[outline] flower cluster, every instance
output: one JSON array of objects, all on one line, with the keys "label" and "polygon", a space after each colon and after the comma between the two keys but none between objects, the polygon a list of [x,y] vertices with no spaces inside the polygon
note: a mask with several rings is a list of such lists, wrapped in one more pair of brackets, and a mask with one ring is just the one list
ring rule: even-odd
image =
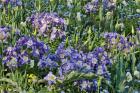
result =
[{"label": "flower cluster", "polygon": [[107,78],[108,78],[109,73],[108,73],[107,69],[107,65],[111,65],[112,63],[112,62],[109,56],[108,55],[108,54],[105,50],[104,48],[100,47],[96,48],[95,48],[93,52],[89,52],[87,55],[87,59],[86,57],[87,61],[87,65],[88,63],[90,65],[93,72],[98,75],[102,75]]},{"label": "flower cluster", "polygon": [[[111,66],[112,64],[112,62],[108,54],[104,49],[105,48],[99,47],[95,48],[92,52],[86,53],[81,52],[83,51],[79,51],[71,47],[69,47],[65,48],[65,43],[61,43],[58,47],[54,55],[50,55],[45,57],[40,60],[39,65],[42,68],[52,68],[57,67],[58,69],[58,76],[53,75],[51,71],[44,79],[47,80],[49,85],[56,83],[57,79],[58,79],[63,81],[65,76],[69,74],[70,72],[75,71],[80,73],[84,73],[88,74],[93,73],[97,76],[102,76],[107,79],[110,79],[110,75],[107,69],[107,66]],[[92,91],[96,91],[97,87],[97,81],[94,77],[94,80],[76,80],[74,83],[73,81],[74,85],[78,86],[82,89],[80,90]]]},{"label": "flower cluster", "polygon": [[4,52],[5,57],[4,55],[3,60],[3,64],[7,64],[5,65],[11,68],[14,67],[22,66],[24,64],[28,64],[28,63],[32,61],[30,60],[38,59],[38,60],[42,58],[44,55],[48,53],[49,49],[49,47],[45,44],[44,43],[44,42],[39,41],[32,37],[24,36],[20,38],[16,43],[14,47],[11,47],[11,46],[7,48]]},{"label": "flower cluster", "polygon": [[86,12],[89,13],[96,13],[98,11],[99,5],[99,0],[95,0],[91,2],[89,2],[87,3],[84,8],[85,8]]},{"label": "flower cluster", "polygon": [[79,86],[81,90],[84,90],[89,93],[94,92],[97,90],[98,86],[97,80],[95,79],[91,80],[85,79],[81,80],[77,81],[76,80],[75,85]]},{"label": "flower cluster", "polygon": [[133,48],[134,44],[135,43],[130,42],[128,37],[124,37],[124,36],[114,32],[115,33],[109,32],[111,33],[105,32],[107,33],[104,33],[103,37],[105,38],[106,44],[106,48],[109,49],[116,49],[120,51],[129,52],[132,46]]},{"label": "flower cluster", "polygon": [[61,18],[55,13],[47,13],[43,12],[43,13],[32,14],[30,18],[29,16],[27,19],[27,21],[31,23],[33,27],[38,30],[38,36],[42,36],[46,37],[47,36],[52,40],[56,39],[57,38],[61,38],[65,37],[65,28],[66,26],[63,18]]},{"label": "flower cluster", "polygon": [[116,5],[114,4],[116,3],[110,0],[102,0],[103,8],[105,10],[111,10],[109,11],[114,10],[114,9]]},{"label": "flower cluster", "polygon": [[64,43],[61,43],[58,47],[58,48],[55,53],[55,57],[54,54],[52,58],[47,57],[46,59],[48,59],[43,61],[42,62],[43,58],[40,62],[41,63],[40,65],[42,68],[42,65],[48,67],[55,66],[59,65],[55,63],[60,62],[59,69],[58,67],[59,71],[58,71],[60,76],[63,76],[67,74],[72,71],[76,71],[86,73],[90,73],[90,72],[94,73],[98,75],[104,76],[105,78],[109,78],[109,74],[107,70],[107,65],[112,65],[111,60],[107,53],[104,49],[105,48],[99,47],[97,48],[93,51],[88,53],[84,53],[81,51],[75,50],[75,49],[71,47],[65,48]]},{"label": "flower cluster", "polygon": [[55,74],[54,76],[52,72],[49,72],[48,75],[45,76],[44,79],[49,82],[47,83],[50,85],[56,83],[57,76],[56,78]]},{"label": "flower cluster", "polygon": [[51,70],[54,68],[58,67],[58,63],[59,61],[56,55],[54,54],[49,54],[48,56],[44,56],[40,59],[38,65],[40,69],[41,67],[41,69],[49,67],[50,71]]},{"label": "flower cluster", "polygon": [[0,41],[4,41],[5,42],[10,35],[11,28],[10,27],[2,26],[0,28]]},{"label": "flower cluster", "polygon": [[7,5],[10,4],[12,6],[21,6],[22,4],[22,0],[0,0],[0,2],[1,2]]},{"label": "flower cluster", "polygon": [[87,13],[96,13],[98,11],[99,7],[99,0],[95,0],[91,2],[88,2],[84,7]]},{"label": "flower cluster", "polygon": [[[87,3],[84,7],[85,11],[88,13],[95,13],[99,11],[100,4],[98,3],[100,3],[99,0],[94,0],[92,1]],[[115,3],[110,1],[111,0],[102,0],[103,11],[104,10],[113,10],[115,7]]]}]

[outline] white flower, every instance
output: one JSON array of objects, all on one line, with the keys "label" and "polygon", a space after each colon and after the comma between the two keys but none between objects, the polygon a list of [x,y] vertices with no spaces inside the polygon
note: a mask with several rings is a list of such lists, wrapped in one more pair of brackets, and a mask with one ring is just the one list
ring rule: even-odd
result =
[{"label": "white flower", "polygon": [[13,48],[12,47],[8,47],[7,50],[9,52],[11,52]]},{"label": "white flower", "polygon": [[135,72],[134,70],[134,76],[136,76],[139,80],[140,76],[140,72],[136,70]]},{"label": "white flower", "polygon": [[131,73],[129,72],[126,73],[127,81],[128,82],[132,81],[133,78],[132,77]]},{"label": "white flower", "polygon": [[56,76],[51,73],[53,72],[49,72],[49,74],[45,77],[43,78],[46,80],[51,83],[56,83]]},{"label": "white flower", "polygon": [[81,21],[81,13],[79,12],[77,12],[77,17],[78,21]]},{"label": "white flower", "polygon": [[33,41],[32,40],[28,40],[27,45],[28,47],[29,45],[29,47],[33,45]]},{"label": "white flower", "polygon": [[90,87],[90,82],[88,81],[83,81],[81,85],[82,89],[87,89],[85,88]]}]

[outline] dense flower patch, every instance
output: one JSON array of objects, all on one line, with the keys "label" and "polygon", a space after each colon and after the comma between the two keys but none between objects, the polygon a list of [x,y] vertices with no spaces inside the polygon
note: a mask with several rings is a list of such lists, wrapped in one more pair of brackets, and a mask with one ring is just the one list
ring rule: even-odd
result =
[{"label": "dense flower patch", "polygon": [[0,0],[0,91],[3,93],[72,93],[138,93],[140,90],[140,63],[139,59],[140,55],[140,9],[140,0]]}]

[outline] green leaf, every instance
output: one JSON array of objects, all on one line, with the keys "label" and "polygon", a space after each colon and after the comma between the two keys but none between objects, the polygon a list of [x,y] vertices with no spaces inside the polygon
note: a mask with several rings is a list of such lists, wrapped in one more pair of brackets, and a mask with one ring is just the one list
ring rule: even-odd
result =
[{"label": "green leaf", "polygon": [[132,26],[132,30],[131,31],[133,35],[134,33],[134,26]]}]

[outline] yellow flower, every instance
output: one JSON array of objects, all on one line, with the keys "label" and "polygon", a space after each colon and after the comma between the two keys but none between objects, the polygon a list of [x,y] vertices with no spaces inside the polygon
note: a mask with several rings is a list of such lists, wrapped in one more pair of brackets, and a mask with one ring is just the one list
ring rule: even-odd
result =
[{"label": "yellow flower", "polygon": [[37,81],[37,76],[33,74],[27,74],[28,79],[28,83],[31,83]]}]

